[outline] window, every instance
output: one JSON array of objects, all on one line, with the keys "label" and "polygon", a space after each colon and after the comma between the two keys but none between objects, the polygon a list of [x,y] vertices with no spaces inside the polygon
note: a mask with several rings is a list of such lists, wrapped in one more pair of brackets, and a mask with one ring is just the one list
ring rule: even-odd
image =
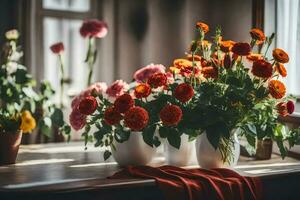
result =
[{"label": "window", "polygon": [[267,34],[274,32],[276,33],[276,39],[275,46],[283,49],[287,51],[290,57],[290,61],[285,65],[288,71],[288,75],[286,79],[282,80],[287,84],[287,92],[296,96],[300,98],[300,77],[299,79],[300,71],[300,59],[299,55],[300,49],[300,0],[265,0],[266,5],[265,6],[265,30]]},{"label": "window", "polygon": [[[36,1],[36,34],[36,65],[35,69],[37,77],[50,81],[53,86],[56,90],[59,88],[59,70],[57,57],[50,51],[49,47],[56,42],[63,42],[65,47],[64,60],[66,77],[70,79],[70,84],[65,88],[69,95],[76,93],[84,88],[86,80],[86,73],[84,61],[86,54],[87,41],[80,36],[79,29],[84,19],[93,18],[97,18],[97,1],[93,0],[42,0],[40,1]],[[58,90],[56,94],[60,94]]]}]

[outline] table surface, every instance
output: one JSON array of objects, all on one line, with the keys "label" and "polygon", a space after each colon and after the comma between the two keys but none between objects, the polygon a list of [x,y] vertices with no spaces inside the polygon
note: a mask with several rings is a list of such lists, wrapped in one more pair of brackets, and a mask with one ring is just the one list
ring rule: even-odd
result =
[{"label": "table surface", "polygon": [[[59,192],[60,191],[78,191],[91,189],[104,188],[132,187],[156,185],[154,179],[138,179],[116,180],[107,179],[108,176],[112,175],[121,168],[116,163],[112,158],[104,162],[102,156],[103,150],[91,146],[84,152],[83,142],[71,142],[73,143],[33,145],[21,146],[17,160],[17,164],[13,165],[0,167],[0,192],[32,191],[36,192],[51,191]],[[234,169],[243,175],[265,177],[284,175],[294,173],[299,175],[300,171],[300,164],[298,160],[287,157],[284,161],[277,155],[273,155],[271,160],[261,161],[256,161],[251,158],[241,157],[238,164]],[[163,156],[157,155],[150,165],[156,166],[165,164]],[[185,167],[197,167],[199,166],[193,165]]]}]

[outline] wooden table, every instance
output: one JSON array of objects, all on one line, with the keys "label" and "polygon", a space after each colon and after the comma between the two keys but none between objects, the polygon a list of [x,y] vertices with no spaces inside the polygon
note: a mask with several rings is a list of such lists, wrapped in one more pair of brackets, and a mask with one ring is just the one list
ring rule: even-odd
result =
[{"label": "wooden table", "polygon": [[[68,144],[57,144],[35,145],[22,146],[19,152],[17,164],[9,166],[0,167],[0,199],[52,199],[62,199],[66,200],[71,199],[154,199],[163,199],[161,191],[157,187],[153,179],[141,179],[113,180],[106,178],[120,169],[112,158],[103,163],[102,155],[103,151],[90,146],[86,152],[82,143],[77,142]],[[300,199],[300,164],[298,160],[291,158],[287,158],[283,160],[277,155],[273,155],[272,160],[264,161],[255,161],[250,158],[241,157],[238,166],[234,169],[243,175],[252,176],[260,176],[263,182],[265,194],[265,199]],[[158,155],[154,160],[152,165],[160,165],[164,164],[164,158]]]}]

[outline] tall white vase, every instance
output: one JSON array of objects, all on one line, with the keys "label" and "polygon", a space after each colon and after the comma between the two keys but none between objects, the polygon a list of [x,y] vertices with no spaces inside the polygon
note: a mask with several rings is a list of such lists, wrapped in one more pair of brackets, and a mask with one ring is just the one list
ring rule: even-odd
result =
[{"label": "tall white vase", "polygon": [[166,160],[167,164],[177,166],[185,166],[189,164],[191,164],[192,161],[195,160],[195,140],[190,142],[188,140],[188,135],[184,134],[182,135],[181,136],[181,144],[179,149],[176,148],[172,146],[167,142],[166,143],[166,150],[165,148]]},{"label": "tall white vase", "polygon": [[217,168],[221,168],[228,167],[230,168],[237,165],[240,153],[240,146],[237,135],[235,132],[233,135],[234,143],[232,147],[233,154],[233,158],[230,163],[224,163],[220,152],[218,148],[217,151],[210,143],[208,139],[207,140],[207,136],[206,132],[204,132],[197,138],[196,143],[196,150],[197,158],[198,162],[201,167],[206,169]]},{"label": "tall white vase", "polygon": [[141,132],[131,132],[128,140],[122,143],[119,143],[115,141],[114,144],[116,148],[116,150],[112,150],[112,154],[117,163],[121,166],[125,166],[132,165],[136,166],[141,165],[145,165],[149,163],[150,163],[156,152],[156,148],[152,148],[143,141],[143,137]]}]

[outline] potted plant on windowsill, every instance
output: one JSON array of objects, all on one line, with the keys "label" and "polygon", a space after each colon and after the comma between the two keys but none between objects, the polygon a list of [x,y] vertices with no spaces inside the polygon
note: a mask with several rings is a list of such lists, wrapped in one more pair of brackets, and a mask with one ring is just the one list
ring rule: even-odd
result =
[{"label": "potted plant on windowsill", "polygon": [[35,81],[27,71],[26,67],[22,65],[20,61],[23,53],[17,43],[19,36],[17,30],[11,30],[6,33],[6,37],[7,41],[3,47],[0,62],[0,133],[0,165],[15,163],[19,147],[23,134],[32,132],[37,127],[42,133],[48,137],[51,137],[50,131],[54,124],[60,127],[60,132],[68,134],[70,132],[70,128],[63,120],[62,111],[53,104],[51,103],[50,98],[53,93],[50,84],[45,82],[41,83],[40,93],[34,92]]},{"label": "potted plant on windowsill", "polygon": [[[194,144],[188,144],[188,138],[196,135],[192,129],[188,129],[183,125],[185,113],[189,111],[192,107],[192,99],[194,95],[193,87],[182,79],[172,74],[165,73],[163,65],[149,65],[136,72],[134,76],[135,82],[131,83],[131,88],[125,82],[118,80],[106,89],[104,83],[97,83],[91,86],[74,99],[72,103],[73,110],[70,116],[70,120],[71,124],[74,129],[84,129],[83,135],[86,143],[93,140],[95,141],[95,146],[107,146],[103,159],[107,159],[112,154],[116,160],[121,165],[141,165],[150,162],[156,150],[156,147],[160,145],[162,140],[166,139],[169,145],[173,148],[178,150],[169,151],[168,155],[170,164],[181,165],[186,165],[193,152]],[[186,135],[187,139],[182,142],[182,137]],[[90,134],[91,129],[96,132]],[[184,155],[179,155],[182,151]],[[175,158],[177,154],[178,158]]]},{"label": "potted plant on windowsill", "polygon": [[18,62],[23,53],[17,48],[17,40],[19,36],[18,32],[15,30],[11,30],[6,33],[7,42],[5,43],[1,57],[0,76],[0,142],[0,165],[15,163],[16,158],[23,133],[31,132],[36,126],[36,122],[31,113],[29,108],[32,101],[32,97],[36,95],[33,89],[34,82],[30,75],[27,72],[26,68]]},{"label": "potted plant on windowsill", "polygon": [[[253,29],[250,31],[251,39],[250,43],[244,42],[234,42],[230,40],[224,41],[221,35],[221,30],[217,28],[213,43],[204,40],[205,35],[209,29],[208,25],[200,22],[196,25],[199,35],[195,41],[191,44],[191,54],[195,57],[196,55],[201,57],[201,72],[203,79],[196,88],[197,97],[196,100],[196,105],[192,113],[193,119],[189,124],[196,124],[195,128],[199,128],[203,133],[198,137],[197,144],[197,157],[201,167],[208,168],[223,167],[225,163],[232,165],[236,164],[239,156],[239,145],[237,139],[236,132],[246,136],[251,137],[249,134],[253,129],[249,131],[250,123],[249,117],[257,105],[267,100],[274,101],[285,106],[280,109],[287,109],[285,97],[285,85],[277,77],[286,75],[286,70],[282,64],[288,62],[288,55],[282,50],[277,48],[273,50],[273,58],[269,60],[266,56],[274,36],[266,37],[262,31],[258,29]],[[284,138],[281,133],[275,137],[272,137],[278,144],[282,146]],[[275,113],[279,106],[275,104],[270,110]],[[263,113],[256,113],[255,118]],[[268,120],[268,117],[263,116],[263,120]],[[257,46],[258,52],[254,52]],[[257,119],[254,123],[258,123]]]}]

